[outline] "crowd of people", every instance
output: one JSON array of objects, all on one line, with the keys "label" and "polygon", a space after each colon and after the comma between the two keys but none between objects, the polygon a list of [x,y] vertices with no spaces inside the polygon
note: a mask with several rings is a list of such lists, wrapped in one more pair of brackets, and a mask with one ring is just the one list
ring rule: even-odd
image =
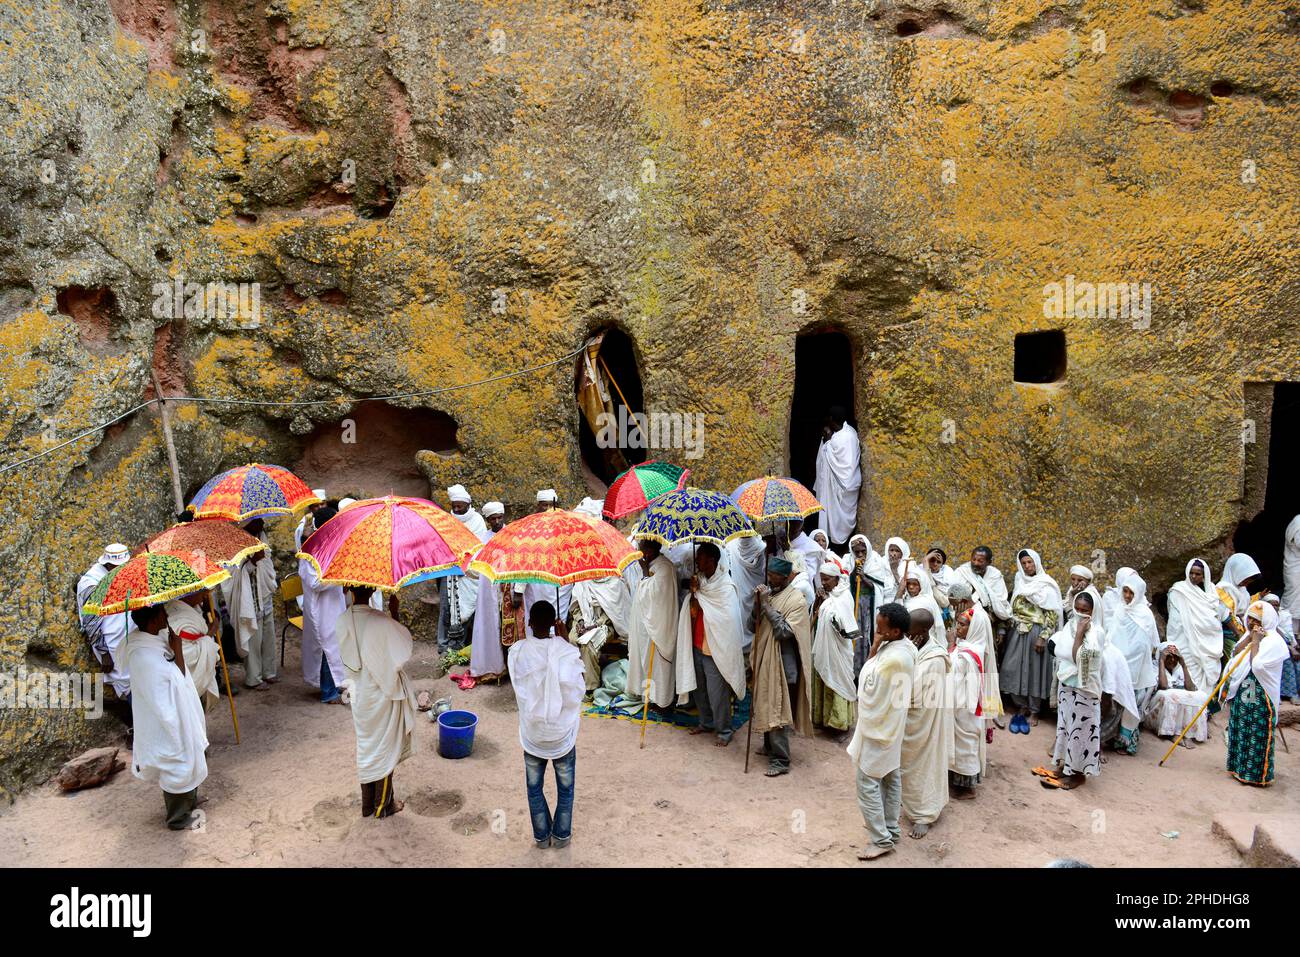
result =
[{"label": "crowd of people", "polygon": [[[465,686],[508,679],[517,697],[533,836],[539,846],[564,846],[572,836],[576,740],[583,707],[612,698],[670,721],[694,711],[691,731],[727,748],[748,720],[770,778],[789,774],[797,761],[791,735],[827,734],[845,746],[855,768],[857,800],[871,840],[858,856],[868,861],[894,850],[904,819],[913,838],[924,837],[951,800],[977,797],[996,729],[1027,735],[1055,710],[1052,760],[1032,770],[1045,788],[1073,790],[1101,772],[1103,752],[1137,755],[1144,732],[1191,747],[1207,740],[1214,715],[1226,708],[1227,770],[1240,782],[1264,786],[1274,779],[1274,731],[1281,700],[1296,697],[1296,581],[1280,596],[1268,588],[1250,555],[1230,555],[1216,584],[1208,561],[1194,558],[1170,589],[1163,637],[1142,576],[1122,567],[1104,591],[1093,568],[1076,564],[1059,584],[1032,547],[1017,551],[1010,583],[981,544],[956,568],[940,546],[915,557],[906,539],[891,537],[876,551],[845,503],[810,533],[801,519],[759,523],[757,536],[668,547],[636,535],[635,518],[622,527],[642,556],[621,575],[564,586],[501,584],[472,573],[439,579],[437,642],[440,652],[469,648]],[[243,665],[245,688],[262,691],[280,680],[274,602],[280,585],[269,549],[244,561],[219,588],[134,612],[129,636],[122,617],[83,616],[82,625],[118,696],[132,703],[135,773],[162,784],[169,827],[187,827],[206,768],[205,710],[222,693],[238,693],[217,680],[218,641]],[[410,755],[419,702],[402,668],[414,646],[395,597],[321,582],[311,562],[301,557],[302,677],[327,702],[352,706],[363,814],[381,818],[402,810],[393,788],[393,769]],[[508,522],[502,502],[475,508],[469,491],[457,484],[445,490],[451,512],[485,543]],[[353,502],[313,505],[295,532],[296,546]],[[125,546],[111,545],[77,586],[80,597],[129,554]],[[1300,576],[1300,523],[1288,530],[1287,570]],[[553,764],[559,798],[553,813],[541,788],[547,763]],[[601,522],[602,501],[586,498],[574,510]],[[559,507],[553,488],[536,492],[537,510]],[[261,519],[244,526],[266,542]]]}]

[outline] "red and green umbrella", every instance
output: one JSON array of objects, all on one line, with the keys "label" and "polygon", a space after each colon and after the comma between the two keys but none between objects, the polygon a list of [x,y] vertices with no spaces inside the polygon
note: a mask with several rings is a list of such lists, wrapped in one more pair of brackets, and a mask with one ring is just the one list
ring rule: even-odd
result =
[{"label": "red and green umbrella", "polygon": [[671,492],[684,488],[689,474],[689,470],[666,462],[653,461],[637,465],[620,474],[609,487],[604,501],[603,514],[609,519],[617,519],[644,509],[655,500]]},{"label": "red and green umbrella", "polygon": [[774,476],[767,476],[741,484],[729,497],[747,515],[755,521],[790,520],[802,519],[822,509],[822,505],[806,487],[793,479]]},{"label": "red and green umbrella", "polygon": [[226,471],[209,480],[199,491],[189,506],[196,519],[217,518],[241,522],[262,515],[297,515],[311,505],[322,502],[304,482],[288,470],[276,465],[254,463]]},{"label": "red and green umbrella", "polygon": [[142,552],[120,566],[102,579],[88,597],[83,609],[84,613],[101,616],[134,610],[162,603],[202,590],[209,589],[231,577],[228,571],[205,556],[183,551],[166,552]]}]

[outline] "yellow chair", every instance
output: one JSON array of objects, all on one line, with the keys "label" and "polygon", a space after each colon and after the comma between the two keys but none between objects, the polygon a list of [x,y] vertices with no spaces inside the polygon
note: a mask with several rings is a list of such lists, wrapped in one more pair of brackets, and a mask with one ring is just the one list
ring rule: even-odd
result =
[{"label": "yellow chair", "polygon": [[296,602],[297,598],[303,594],[303,585],[299,575],[295,574],[287,577],[280,583],[278,594],[283,604],[282,611],[282,616],[285,623],[282,628],[281,643],[281,667],[285,664],[285,635],[290,624],[302,631],[304,618]]}]

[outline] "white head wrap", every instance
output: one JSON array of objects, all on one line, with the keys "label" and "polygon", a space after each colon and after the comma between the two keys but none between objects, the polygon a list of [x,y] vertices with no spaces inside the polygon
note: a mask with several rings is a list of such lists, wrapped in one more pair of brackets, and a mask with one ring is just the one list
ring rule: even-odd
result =
[{"label": "white head wrap", "polygon": [[504,515],[505,510],[503,504],[498,501],[489,501],[482,507],[481,514],[485,517],[490,517],[496,515]]},{"label": "white head wrap", "polygon": [[447,494],[450,502],[461,502],[468,503],[472,500],[470,495],[464,486],[458,484],[447,488]]},{"label": "white head wrap", "polygon": [[538,490],[536,494],[536,501],[540,503],[543,502],[555,502],[558,498],[557,492],[552,488]]},{"label": "white head wrap", "polygon": [[1082,577],[1090,581],[1094,579],[1094,574],[1092,570],[1086,566],[1076,564],[1070,567],[1069,574],[1072,576]]},{"label": "white head wrap", "polygon": [[351,505],[355,504],[357,500],[353,498],[348,497],[340,500],[338,508],[340,512]]}]

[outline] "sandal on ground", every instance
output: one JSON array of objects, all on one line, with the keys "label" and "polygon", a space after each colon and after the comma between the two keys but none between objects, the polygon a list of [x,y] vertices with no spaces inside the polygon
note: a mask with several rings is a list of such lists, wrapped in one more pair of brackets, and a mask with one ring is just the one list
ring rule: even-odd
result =
[{"label": "sandal on ground", "polygon": [[1044,766],[1032,768],[1031,773],[1042,778],[1059,778],[1059,772]]}]

